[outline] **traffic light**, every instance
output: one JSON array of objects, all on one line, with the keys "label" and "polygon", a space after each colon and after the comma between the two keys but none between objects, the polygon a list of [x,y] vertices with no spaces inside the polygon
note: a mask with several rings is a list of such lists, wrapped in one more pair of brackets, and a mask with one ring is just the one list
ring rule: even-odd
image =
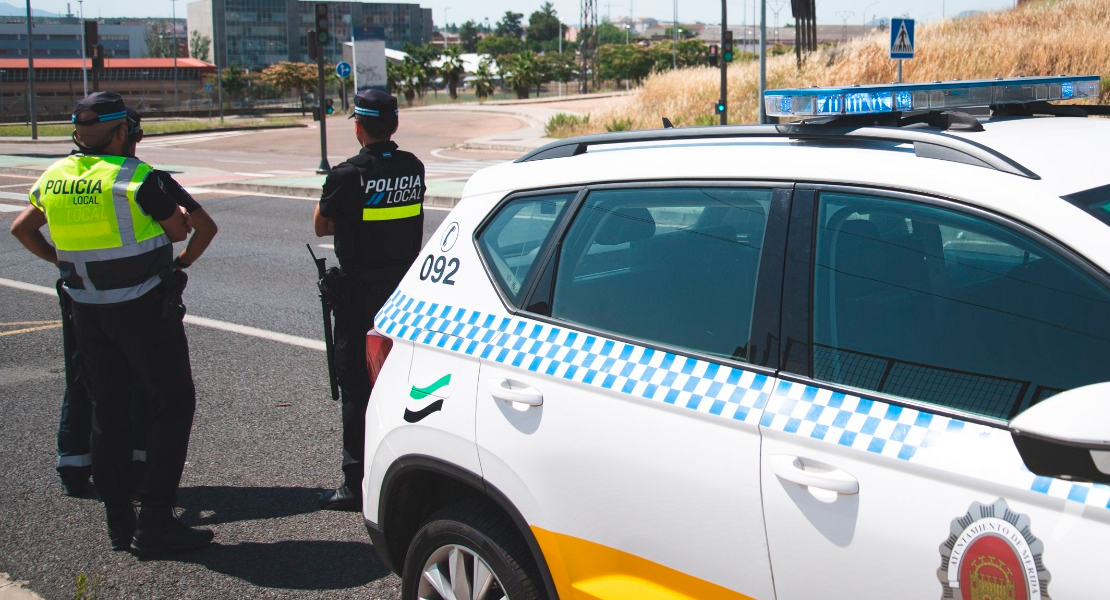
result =
[{"label": "traffic light", "polygon": [[722,47],[723,54],[724,62],[731,62],[733,58],[733,32],[729,30],[724,31],[723,48]]},{"label": "traffic light", "polygon": [[90,57],[93,53],[93,47],[99,43],[98,34],[98,22],[94,20],[85,20],[84,24],[85,50],[85,55]]},{"label": "traffic light", "polygon": [[96,44],[91,47],[91,63],[93,69],[104,69],[104,47],[100,44]]},{"label": "traffic light", "polygon": [[327,44],[330,40],[328,17],[328,3],[317,3],[315,6],[315,27],[317,40],[321,48]]},{"label": "traffic light", "polygon": [[715,105],[715,113],[719,115],[724,114],[725,110],[725,104],[723,100],[719,100]]},{"label": "traffic light", "polygon": [[334,113],[333,99],[329,98],[326,101],[325,108],[326,114],[330,115]]},{"label": "traffic light", "polygon": [[718,47],[715,43],[709,46],[709,51],[708,55],[709,59],[709,63],[711,67],[718,67]]},{"label": "traffic light", "polygon": [[316,60],[320,57],[319,46],[317,40],[317,33],[314,29],[307,32],[307,39],[308,55],[310,60]]}]

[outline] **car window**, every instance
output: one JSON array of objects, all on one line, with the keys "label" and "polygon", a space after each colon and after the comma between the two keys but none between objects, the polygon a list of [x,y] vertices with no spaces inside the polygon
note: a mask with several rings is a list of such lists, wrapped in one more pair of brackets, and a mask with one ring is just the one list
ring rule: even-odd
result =
[{"label": "car window", "polygon": [[1110,379],[1110,294],[1087,274],[1038,243],[987,220],[938,207],[898,200],[840,194],[820,195],[815,265],[812,369],[818,379],[920,400],[995,418],[1008,419],[1026,407],[1063,390]]},{"label": "car window", "polygon": [[569,192],[551,195],[522,197],[512,200],[503,206],[482,231],[478,238],[479,246],[498,284],[513,304],[518,304],[523,291],[523,286],[535,264],[539,253],[567,204],[574,198],[575,194]]},{"label": "car window", "polygon": [[736,189],[719,187],[604,190],[591,192],[570,226],[559,252],[551,309],[551,316],[626,336],[715,355],[742,359],[746,357],[760,253],[771,195],[770,189]]}]

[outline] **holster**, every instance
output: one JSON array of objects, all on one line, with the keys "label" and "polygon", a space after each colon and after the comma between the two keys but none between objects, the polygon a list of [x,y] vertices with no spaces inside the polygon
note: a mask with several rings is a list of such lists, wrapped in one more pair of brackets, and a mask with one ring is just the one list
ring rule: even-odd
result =
[{"label": "holster", "polygon": [[323,276],[318,281],[318,286],[322,299],[330,309],[334,310],[346,301],[350,292],[350,285],[347,274],[337,267],[332,267],[327,269]]},{"label": "holster", "polygon": [[160,271],[159,275],[162,281],[163,293],[161,315],[163,319],[182,319],[186,313],[186,307],[183,302],[183,293],[187,284],[188,276],[184,271],[173,269],[169,267],[163,267]]}]

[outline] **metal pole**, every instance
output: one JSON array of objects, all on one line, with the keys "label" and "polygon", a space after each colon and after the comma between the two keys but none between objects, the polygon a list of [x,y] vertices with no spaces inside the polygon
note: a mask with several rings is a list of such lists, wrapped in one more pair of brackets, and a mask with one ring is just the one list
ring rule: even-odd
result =
[{"label": "metal pole", "polygon": [[760,56],[759,79],[759,94],[758,98],[759,108],[759,123],[767,123],[766,109],[763,100],[766,89],[766,15],[767,11],[766,0],[761,0],[760,29]]},{"label": "metal pole", "polygon": [[728,98],[727,87],[727,71],[728,61],[725,55],[724,48],[728,30],[727,11],[727,0],[721,0],[721,47],[722,51],[720,57],[721,64],[720,69],[720,99],[721,104],[724,108],[721,113],[720,118],[720,125],[727,125],[727,102]]},{"label": "metal pole", "polygon": [[80,28],[81,42],[82,70],[83,87],[84,95],[88,97],[88,80],[86,62],[86,46],[85,27],[83,13],[83,0],[78,0],[79,6],[79,12],[81,24]]},{"label": "metal pole", "polygon": [[28,77],[29,89],[27,105],[31,129],[31,140],[37,140],[37,120],[35,112],[35,104],[33,50],[32,23],[32,12],[30,0],[26,0],[27,20],[27,37],[28,59]]},{"label": "metal pole", "polygon": [[677,55],[678,33],[677,8],[677,0],[674,0],[673,7],[673,57],[672,68],[677,70]]},{"label": "metal pole", "polygon": [[898,62],[897,77],[897,83],[903,83],[903,60],[899,58]]},{"label": "metal pole", "polygon": [[175,110],[180,106],[178,94],[178,78],[177,55],[177,50],[178,46],[177,37],[176,19],[175,8],[176,4],[175,0],[171,0],[171,25],[173,28],[173,54],[174,86],[174,102]]},{"label": "metal pole", "polygon": [[[219,53],[216,53],[217,79],[217,97],[219,108],[219,119],[222,124],[224,121],[224,117],[222,97],[222,72]],[[225,66],[227,61],[227,56],[226,13],[223,9],[219,11],[221,42],[221,50],[223,55]],[[221,9],[223,8],[221,2]]]},{"label": "metal pole", "polygon": [[[563,34],[561,18],[558,21],[558,33],[559,37],[558,44],[558,50],[560,57],[560,65],[563,58],[562,56],[563,50],[562,44],[563,40]],[[560,97],[562,98],[564,85],[562,72],[560,73],[559,86],[558,88]]]},{"label": "metal pole", "polygon": [[326,174],[330,173],[330,167],[327,157],[326,126],[327,125],[325,109],[326,104],[325,73],[324,68],[323,45],[321,44],[318,50],[317,56],[318,76],[318,108],[320,129],[321,160],[316,172],[318,174]]}]

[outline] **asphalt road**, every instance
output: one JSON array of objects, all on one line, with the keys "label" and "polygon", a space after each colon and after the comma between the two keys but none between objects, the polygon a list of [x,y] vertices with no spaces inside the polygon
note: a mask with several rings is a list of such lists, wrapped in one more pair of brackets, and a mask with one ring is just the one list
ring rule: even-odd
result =
[{"label": "asphalt road", "polygon": [[[217,543],[210,548],[161,560],[141,561],[127,553],[109,552],[101,505],[96,500],[65,498],[55,473],[55,433],[63,384],[57,299],[52,295],[15,288],[0,281],[0,480],[0,569],[48,599],[74,598],[78,575],[89,577],[97,598],[328,598],[391,599],[399,597],[399,579],[383,570],[368,540],[359,514],[316,511],[317,493],[340,482],[339,406],[329,398],[323,351],[187,323],[198,403],[190,451],[178,502],[186,523],[213,527]],[[191,270],[186,298],[190,315],[321,341],[322,331],[313,265],[304,244],[333,256],[311,232],[311,200],[206,194],[197,197],[221,227],[219,237]],[[0,278],[51,288],[57,275],[54,267],[31,256],[10,234],[0,235]],[[31,178],[0,176],[0,190],[22,194],[30,186]],[[425,218],[425,240],[448,213],[431,208]],[[0,225],[6,230],[16,212],[0,212]]]}]

